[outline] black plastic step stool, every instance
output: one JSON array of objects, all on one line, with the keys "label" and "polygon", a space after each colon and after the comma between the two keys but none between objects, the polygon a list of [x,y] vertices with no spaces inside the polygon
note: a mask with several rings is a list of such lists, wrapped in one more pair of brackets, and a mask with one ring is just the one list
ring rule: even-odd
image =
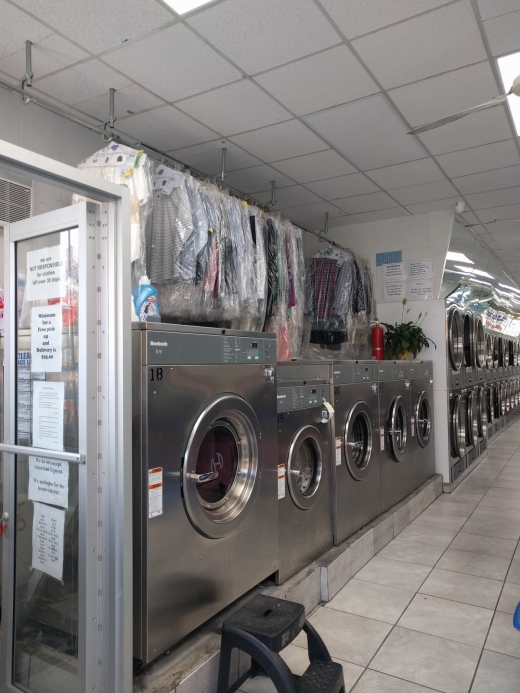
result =
[{"label": "black plastic step stool", "polygon": [[[342,666],[333,662],[323,641],[311,624],[306,621],[304,605],[263,595],[258,595],[223,622],[217,693],[228,693],[232,651],[238,649],[249,655],[252,660],[251,672],[253,677],[261,671],[272,680],[278,693],[345,693]],[[302,630],[306,633],[310,665],[302,676],[298,677],[293,674],[279,653],[293,641]]]}]

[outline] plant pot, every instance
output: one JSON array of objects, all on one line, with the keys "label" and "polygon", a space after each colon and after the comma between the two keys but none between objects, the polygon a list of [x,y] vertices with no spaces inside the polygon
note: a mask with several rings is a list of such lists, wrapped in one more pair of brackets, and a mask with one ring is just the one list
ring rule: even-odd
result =
[{"label": "plant pot", "polygon": [[397,357],[398,360],[410,360],[411,358],[411,353],[410,351],[406,351],[406,352],[402,354],[398,354]]}]

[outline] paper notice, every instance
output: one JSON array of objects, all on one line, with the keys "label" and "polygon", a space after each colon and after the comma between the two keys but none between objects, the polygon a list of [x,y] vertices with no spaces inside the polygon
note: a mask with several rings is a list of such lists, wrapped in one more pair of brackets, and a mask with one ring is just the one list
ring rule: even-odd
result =
[{"label": "paper notice", "polygon": [[34,510],[32,540],[32,567],[45,573],[58,580],[62,580],[63,572],[64,538],[65,511],[39,502],[34,502]]},{"label": "paper notice", "polygon": [[432,279],[428,280],[422,280],[410,281],[409,285],[408,296],[410,300],[418,300],[433,299],[434,291],[434,283]]},{"label": "paper notice", "polygon": [[26,301],[33,301],[45,299],[60,298],[65,292],[65,257],[60,246],[49,247],[27,252],[27,261]]},{"label": "paper notice", "polygon": [[64,382],[33,381],[33,400],[32,404],[33,422],[33,446],[53,450],[63,450],[63,422],[64,388]]},{"label": "paper notice", "polygon": [[148,504],[149,519],[159,516],[163,514],[163,468],[154,468],[149,470],[149,480],[148,484],[149,490],[149,506]]},{"label": "paper notice", "polygon": [[384,264],[382,266],[382,281],[393,281],[397,280],[406,279],[406,274],[405,263],[401,262],[400,263]]},{"label": "paper notice", "polygon": [[278,500],[285,498],[285,485],[286,487],[285,480],[286,472],[284,463],[283,464],[278,465]]},{"label": "paper notice", "polygon": [[429,278],[433,277],[433,260],[428,259],[426,260],[409,262],[409,279]]},{"label": "paper notice", "polygon": [[383,284],[383,302],[399,301],[406,297],[406,282],[397,282],[395,283],[391,283]]},{"label": "paper notice", "polygon": [[57,461],[39,457],[29,456],[29,483],[28,496],[30,500],[46,503],[64,508],[68,508],[69,486],[69,463]]},{"label": "paper notice", "polygon": [[336,437],[335,440],[335,462],[336,466],[340,466],[342,461],[341,454],[341,450],[342,446],[341,441],[341,437]]},{"label": "paper notice", "polygon": [[62,346],[61,342],[62,320],[62,308],[59,306],[35,307],[31,308],[31,372],[50,372],[59,373],[62,369]]}]

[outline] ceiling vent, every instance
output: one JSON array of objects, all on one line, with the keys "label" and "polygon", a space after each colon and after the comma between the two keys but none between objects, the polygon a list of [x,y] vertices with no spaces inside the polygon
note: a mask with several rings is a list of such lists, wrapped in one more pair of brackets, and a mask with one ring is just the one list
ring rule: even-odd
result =
[{"label": "ceiling vent", "polygon": [[31,196],[32,192],[31,188],[11,181],[6,179],[0,178],[0,224],[11,223],[19,221],[30,217],[31,213]]}]

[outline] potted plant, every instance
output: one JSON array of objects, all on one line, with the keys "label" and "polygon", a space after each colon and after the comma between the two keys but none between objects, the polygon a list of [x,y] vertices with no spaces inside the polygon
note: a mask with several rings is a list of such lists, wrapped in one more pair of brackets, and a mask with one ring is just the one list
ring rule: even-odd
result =
[{"label": "potted plant", "polygon": [[382,323],[386,329],[384,336],[385,348],[385,354],[388,359],[396,358],[400,360],[409,359],[411,354],[415,360],[417,355],[423,348],[427,348],[432,344],[436,349],[436,344],[430,339],[426,337],[421,326],[429,312],[420,313],[415,323],[411,321],[405,322],[406,317],[410,311],[410,307],[405,311],[407,299],[403,299],[402,319],[400,324],[390,325],[392,324]]}]

